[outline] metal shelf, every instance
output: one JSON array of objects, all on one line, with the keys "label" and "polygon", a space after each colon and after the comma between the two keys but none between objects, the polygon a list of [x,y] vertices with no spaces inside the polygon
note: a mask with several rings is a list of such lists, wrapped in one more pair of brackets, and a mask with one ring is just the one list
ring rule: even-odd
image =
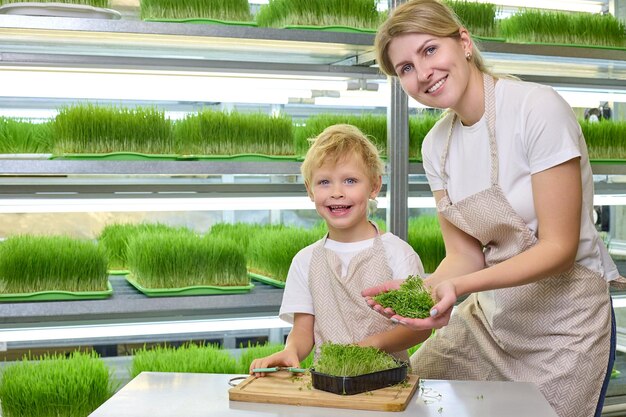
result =
[{"label": "metal shelf", "polygon": [[[0,159],[0,184],[3,177],[16,176],[46,176],[115,175],[158,176],[163,177],[187,175],[201,176],[220,175],[300,175],[300,162],[246,162],[224,161],[153,161],[59,160],[37,159]],[[593,175],[626,175],[626,164],[616,163],[612,164],[600,163],[592,163]],[[422,163],[416,162],[409,164],[409,174],[424,174]]]},{"label": "metal shelf", "polygon": [[[240,72],[252,70],[274,74],[286,73],[334,75],[359,75],[363,77],[384,78],[374,66],[374,34],[334,32],[317,30],[279,29],[237,26],[147,22],[132,20],[107,20],[16,16],[2,15],[0,19],[0,65],[50,66],[59,67],[89,67],[178,70],[184,71],[205,70]],[[496,72],[515,74],[525,79],[563,86],[567,85],[609,88],[613,90],[626,88],[626,50],[606,48],[539,44],[516,44],[486,39],[478,43],[489,63]]]},{"label": "metal shelf", "polygon": [[277,315],[281,303],[283,290],[261,283],[254,282],[255,287],[248,293],[241,294],[176,297],[147,297],[133,287],[121,276],[111,276],[110,281],[113,288],[113,294],[109,299],[98,300],[0,303],[0,324],[5,328],[30,323],[86,322],[92,321],[109,322],[118,322],[130,319],[139,321],[163,319],[181,319],[197,317],[224,317]]}]

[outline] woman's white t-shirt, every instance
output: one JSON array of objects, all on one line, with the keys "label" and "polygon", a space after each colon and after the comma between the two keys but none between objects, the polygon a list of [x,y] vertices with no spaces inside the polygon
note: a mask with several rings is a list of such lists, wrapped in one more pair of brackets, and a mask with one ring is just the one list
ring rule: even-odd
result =
[{"label": "woman's white t-shirt", "polygon": [[[311,294],[309,288],[309,271],[313,253],[317,242],[304,248],[296,254],[291,263],[287,278],[279,316],[283,320],[293,324],[294,313],[300,313],[315,314]],[[418,274],[423,277],[425,273],[420,258],[410,245],[390,232],[380,235],[388,263],[392,271],[392,279],[405,279],[410,275]],[[369,248],[374,245],[374,238],[362,241],[345,243],[327,239],[324,247],[336,253],[342,263],[342,275],[346,276],[350,260],[360,252]]]},{"label": "woman's white t-shirt", "polygon": [[[598,272],[608,280],[616,279],[619,274],[595,228],[593,220],[593,177],[588,158],[586,145],[579,123],[567,102],[549,86],[508,79],[499,79],[495,86],[496,116],[496,136],[499,164],[499,183],[510,204],[536,236],[538,225],[533,199],[531,180],[532,175],[572,159],[580,157],[583,191],[583,211],[581,217],[580,241],[576,261],[589,268]],[[490,154],[486,116],[472,126],[463,126],[458,118],[450,142],[446,168],[449,177],[447,186],[450,199],[455,202],[490,187]],[[444,186],[441,174],[441,157],[449,130],[449,122],[447,118],[437,123],[425,138],[422,148],[424,168],[432,191],[442,190]]]}]

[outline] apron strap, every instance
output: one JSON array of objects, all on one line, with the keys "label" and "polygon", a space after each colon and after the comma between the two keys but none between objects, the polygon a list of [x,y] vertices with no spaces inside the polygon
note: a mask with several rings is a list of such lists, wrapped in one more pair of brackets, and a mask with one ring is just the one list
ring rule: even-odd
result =
[{"label": "apron strap", "polygon": [[[497,144],[495,134],[495,85],[493,77],[489,74],[483,73],[484,91],[484,101],[485,111],[488,127],[490,151],[491,169],[490,171],[491,185],[498,185],[498,180],[499,166],[498,159]],[[451,120],[447,137],[441,157],[441,172],[444,190],[447,190],[448,175],[446,169],[446,164],[449,151],[449,147],[451,140],[454,127],[458,118],[457,113],[452,113],[449,117]]]}]

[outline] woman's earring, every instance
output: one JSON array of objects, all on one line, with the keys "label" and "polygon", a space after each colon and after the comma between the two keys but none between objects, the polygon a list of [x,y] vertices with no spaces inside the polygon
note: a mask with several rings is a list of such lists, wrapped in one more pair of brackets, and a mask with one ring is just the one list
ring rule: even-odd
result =
[{"label": "woman's earring", "polygon": [[471,52],[467,51],[465,54],[466,61],[467,59],[468,61],[471,60],[472,56]]}]

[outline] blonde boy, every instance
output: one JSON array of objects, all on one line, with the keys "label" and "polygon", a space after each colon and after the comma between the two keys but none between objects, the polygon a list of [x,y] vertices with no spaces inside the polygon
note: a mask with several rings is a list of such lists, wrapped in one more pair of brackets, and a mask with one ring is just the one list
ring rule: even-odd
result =
[{"label": "blonde boy", "polygon": [[357,343],[363,346],[373,346],[390,353],[402,360],[408,360],[406,349],[425,339],[431,332],[416,332],[394,324],[368,307],[361,295],[362,289],[378,285],[388,279],[402,279],[413,274],[423,275],[423,266],[418,256],[408,244],[391,233],[381,233],[373,222],[368,221],[368,206],[377,197],[382,185],[383,164],[375,146],[353,125],[339,124],[328,127],[314,140],[301,167],[308,195],[315,204],[316,210],[327,224],[328,234],[319,241],[303,249],[294,257],[289,271],[279,316],[284,320],[294,324],[283,351],[252,362],[250,370],[277,366],[298,367],[315,346],[317,355],[321,343],[328,341],[339,343]]}]

